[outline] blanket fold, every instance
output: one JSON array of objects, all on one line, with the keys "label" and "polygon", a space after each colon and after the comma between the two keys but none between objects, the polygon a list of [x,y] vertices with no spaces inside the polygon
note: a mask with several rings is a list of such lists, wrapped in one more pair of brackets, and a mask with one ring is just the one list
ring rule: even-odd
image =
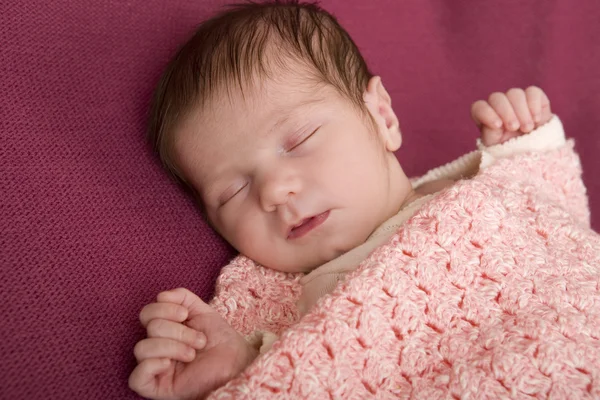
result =
[{"label": "blanket fold", "polygon": [[300,320],[296,304],[301,292],[300,274],[285,274],[263,268],[240,256],[223,270],[212,305],[243,335],[265,329],[282,337],[238,377],[212,394],[210,398],[419,398],[600,398],[600,237],[589,228],[589,210],[578,157],[573,150],[572,140],[558,149],[542,153],[520,154],[498,160],[470,179],[458,182],[419,209],[386,244],[375,250],[350,276]]}]

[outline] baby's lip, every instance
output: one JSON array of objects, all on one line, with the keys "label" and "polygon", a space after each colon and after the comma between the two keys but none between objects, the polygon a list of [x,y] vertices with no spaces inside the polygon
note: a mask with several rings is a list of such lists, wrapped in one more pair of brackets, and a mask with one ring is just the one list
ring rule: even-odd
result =
[{"label": "baby's lip", "polygon": [[287,239],[296,239],[304,236],[319,226],[326,221],[330,214],[330,210],[325,211],[325,212],[302,219],[297,223],[291,226],[291,227],[288,231]]}]

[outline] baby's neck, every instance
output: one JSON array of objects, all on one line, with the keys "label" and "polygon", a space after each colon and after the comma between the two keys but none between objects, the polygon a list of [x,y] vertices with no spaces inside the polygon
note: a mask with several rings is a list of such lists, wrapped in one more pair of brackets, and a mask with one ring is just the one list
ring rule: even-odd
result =
[{"label": "baby's neck", "polygon": [[399,208],[399,211],[402,210],[412,203],[416,200],[424,196],[426,194],[421,193],[421,192],[414,189],[412,189],[410,193],[407,196],[402,203]]},{"label": "baby's neck", "polygon": [[412,188],[400,206],[399,210],[403,209],[412,203],[416,200],[425,196],[433,194],[438,192],[454,184],[455,181],[448,179],[441,179],[424,183],[416,188]]}]

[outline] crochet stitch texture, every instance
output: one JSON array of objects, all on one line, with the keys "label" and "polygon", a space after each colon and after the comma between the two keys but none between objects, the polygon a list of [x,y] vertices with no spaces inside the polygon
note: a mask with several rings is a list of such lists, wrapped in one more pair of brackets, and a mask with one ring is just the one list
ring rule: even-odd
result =
[{"label": "crochet stitch texture", "polygon": [[406,222],[386,245],[379,247],[349,277],[299,321],[296,303],[301,291],[299,276],[269,270],[240,255],[221,272],[212,306],[244,335],[260,329],[282,335],[278,341],[233,381],[211,394],[211,399],[240,398],[306,398],[331,399],[398,398],[404,399],[513,398],[600,398],[600,237],[589,228],[589,209],[579,161],[571,141],[558,149],[543,153],[532,153],[501,159],[468,180],[463,180],[436,196]]}]

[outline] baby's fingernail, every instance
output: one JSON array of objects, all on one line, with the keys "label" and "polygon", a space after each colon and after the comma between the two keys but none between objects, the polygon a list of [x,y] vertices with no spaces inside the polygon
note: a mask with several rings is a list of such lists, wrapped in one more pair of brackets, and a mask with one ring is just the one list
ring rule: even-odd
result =
[{"label": "baby's fingernail", "polygon": [[541,115],[539,114],[535,114],[533,118],[534,118],[534,120],[536,123],[540,121],[541,117]]},{"label": "baby's fingernail", "polygon": [[494,127],[499,128],[502,126],[502,121],[500,120],[496,120],[494,123]]},{"label": "baby's fingernail", "polygon": [[510,125],[510,129],[513,130],[513,131],[518,129],[519,127],[519,123],[515,122],[511,122]]},{"label": "baby's fingernail", "polygon": [[523,126],[523,130],[526,132],[528,132],[532,130],[533,128],[533,124],[528,122],[529,123],[527,123]]}]

